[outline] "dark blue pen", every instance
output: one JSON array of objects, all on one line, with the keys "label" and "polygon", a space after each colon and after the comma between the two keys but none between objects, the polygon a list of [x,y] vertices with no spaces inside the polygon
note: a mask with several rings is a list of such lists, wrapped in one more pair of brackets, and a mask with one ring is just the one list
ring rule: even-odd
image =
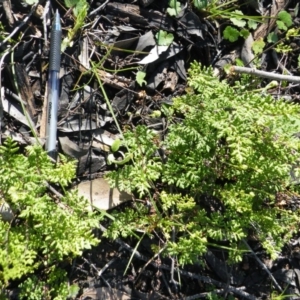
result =
[{"label": "dark blue pen", "polygon": [[46,151],[48,152],[49,156],[56,160],[56,150],[57,128],[57,116],[59,96],[59,74],[60,70],[61,50],[61,34],[62,36],[60,17],[58,11],[56,11],[53,24],[52,25],[50,47],[50,59],[48,81],[48,101],[47,112],[46,135]]}]

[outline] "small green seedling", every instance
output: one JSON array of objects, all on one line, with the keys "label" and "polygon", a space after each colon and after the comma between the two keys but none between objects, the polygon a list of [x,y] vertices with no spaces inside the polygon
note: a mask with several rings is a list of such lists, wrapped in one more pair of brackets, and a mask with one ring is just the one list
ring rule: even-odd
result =
[{"label": "small green seedling", "polygon": [[163,30],[159,30],[159,32],[155,35],[158,47],[159,46],[168,46],[172,43],[174,39],[174,35]]},{"label": "small green seedling", "polygon": [[136,81],[141,87],[143,84],[147,84],[146,79],[145,81],[146,73],[142,71],[138,71],[136,74]]},{"label": "small green seedling", "polygon": [[167,9],[167,13],[171,16],[176,16],[180,13],[181,9],[181,3],[176,0],[170,0],[169,3],[169,7]]},{"label": "small green seedling", "polygon": [[75,19],[75,23],[73,27],[72,28],[68,30],[68,32],[67,36],[63,39],[61,49],[63,52],[68,47],[72,45],[72,42],[76,34],[84,24],[85,18],[86,18],[89,6],[86,0],[65,0],[65,4],[67,8],[73,8],[74,15]]}]

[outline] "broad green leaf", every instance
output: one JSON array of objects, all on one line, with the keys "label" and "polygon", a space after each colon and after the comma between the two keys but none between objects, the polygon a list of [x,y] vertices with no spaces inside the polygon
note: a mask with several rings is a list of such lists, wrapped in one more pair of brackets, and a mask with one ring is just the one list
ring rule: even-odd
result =
[{"label": "broad green leaf", "polygon": [[172,8],[178,9],[179,7],[180,9],[180,2],[179,2],[176,0],[170,0],[169,2],[169,6]]},{"label": "broad green leaf", "polygon": [[265,46],[265,43],[262,38],[259,39],[253,42],[252,47],[252,49],[255,54],[259,54],[262,53]]},{"label": "broad green leaf", "polygon": [[290,27],[293,23],[291,15],[286,11],[282,10],[284,11],[280,11],[278,15],[278,19],[282,21],[287,27]]},{"label": "broad green leaf", "polygon": [[286,31],[287,29],[287,27],[283,21],[277,20],[276,23],[279,29]]},{"label": "broad green leaf", "polygon": [[241,19],[235,18],[230,18],[231,21],[235,26],[243,28],[241,27],[245,27],[246,23],[246,21]]},{"label": "broad green leaf", "polygon": [[177,16],[179,12],[179,11],[173,8],[169,8],[171,7],[167,8],[167,13],[171,16]]},{"label": "broad green leaf", "polygon": [[205,9],[208,5],[208,1],[206,0],[194,0],[193,3],[196,8],[200,10],[203,9]]},{"label": "broad green leaf", "polygon": [[257,28],[258,24],[256,21],[252,20],[248,20],[248,25],[249,29],[254,29],[255,30]]},{"label": "broad green leaf", "polygon": [[168,46],[172,43],[174,39],[174,35],[171,33],[165,32],[167,31],[160,30],[155,36],[157,41],[157,45],[162,46]]},{"label": "broad green leaf", "polygon": [[269,33],[267,37],[267,41],[270,43],[276,43],[278,41],[278,37],[276,33],[274,32],[270,32],[272,33]]},{"label": "broad green leaf", "polygon": [[233,42],[237,41],[240,35],[240,32],[235,28],[231,26],[227,26],[223,32],[223,37],[231,42]]},{"label": "broad green leaf", "polygon": [[[246,23],[246,21],[242,19],[243,17],[243,13],[241,12],[242,11],[236,10],[234,11],[235,15],[237,15],[236,17],[230,18],[231,21],[235,26],[240,27],[245,27]],[[240,18],[239,16],[240,14]]]},{"label": "broad green leaf", "polygon": [[169,2],[169,6],[171,7],[167,8],[167,11],[170,16],[177,16],[181,10],[181,6],[180,2],[179,2],[175,0],[170,0]]},{"label": "broad green leaf", "polygon": [[250,34],[250,32],[246,29],[241,29],[240,33],[240,37],[241,35],[245,40]]},{"label": "broad green leaf", "polygon": [[137,83],[141,86],[144,84],[147,84],[146,79],[145,81],[146,73],[142,71],[138,71],[136,75],[136,79]]}]

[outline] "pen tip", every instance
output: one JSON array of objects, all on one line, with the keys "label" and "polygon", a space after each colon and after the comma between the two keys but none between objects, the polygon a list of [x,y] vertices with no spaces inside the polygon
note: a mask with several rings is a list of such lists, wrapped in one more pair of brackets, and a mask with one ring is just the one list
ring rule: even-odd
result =
[{"label": "pen tip", "polygon": [[58,9],[56,9],[55,16],[55,22],[59,23],[60,21],[60,15]]}]

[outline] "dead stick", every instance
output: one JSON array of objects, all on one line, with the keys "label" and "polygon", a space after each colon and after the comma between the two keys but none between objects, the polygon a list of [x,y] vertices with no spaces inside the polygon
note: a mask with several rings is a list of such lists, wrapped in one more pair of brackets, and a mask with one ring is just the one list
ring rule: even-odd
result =
[{"label": "dead stick", "polygon": [[281,292],[283,291],[280,285],[279,285],[274,277],[263,262],[260,260],[256,254],[249,245],[246,241],[246,240],[243,239],[243,242],[247,248],[248,248],[259,264],[268,274],[273,282],[277,289]]},{"label": "dead stick", "polygon": [[269,72],[263,71],[258,70],[254,68],[241,67],[237,66],[232,66],[230,69],[230,73],[235,73],[233,72],[240,73],[241,73],[253,75],[260,77],[276,80],[281,81],[286,81],[291,82],[300,83],[300,78],[299,76],[283,75]]},{"label": "dead stick", "polygon": [[0,47],[1,47],[15,35],[27,22],[30,18],[34,11],[35,11],[37,4],[34,4],[32,7],[32,8],[29,14],[25,17],[23,21],[21,21],[19,25],[0,43]]}]

